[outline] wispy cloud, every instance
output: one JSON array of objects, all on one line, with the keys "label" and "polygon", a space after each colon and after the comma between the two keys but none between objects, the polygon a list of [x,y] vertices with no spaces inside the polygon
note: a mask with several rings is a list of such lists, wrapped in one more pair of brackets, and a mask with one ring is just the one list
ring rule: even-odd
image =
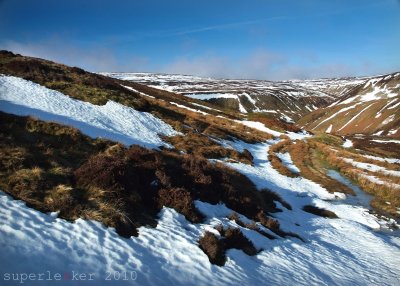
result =
[{"label": "wispy cloud", "polygon": [[182,29],[178,31],[166,33],[163,35],[168,36],[178,36],[191,34],[204,32],[216,30],[224,30],[229,29],[261,23],[269,21],[286,19],[288,17],[284,16],[275,16],[277,17],[272,17],[254,20],[237,22],[214,25],[196,28],[190,29]]},{"label": "wispy cloud", "polygon": [[74,45],[58,37],[55,37],[41,41],[28,43],[13,41],[0,41],[0,49],[9,50],[23,55],[42,58],[66,64],[72,66],[77,66],[87,70],[96,72],[101,71],[124,71],[141,70],[146,69],[149,65],[149,59],[142,57],[128,57],[123,59],[119,59],[112,50],[96,45],[85,48]]}]

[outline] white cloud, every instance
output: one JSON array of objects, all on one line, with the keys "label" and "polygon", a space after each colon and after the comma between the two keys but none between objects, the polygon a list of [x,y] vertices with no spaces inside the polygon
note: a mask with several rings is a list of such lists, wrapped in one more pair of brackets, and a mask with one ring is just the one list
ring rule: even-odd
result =
[{"label": "white cloud", "polygon": [[111,50],[98,46],[93,46],[86,48],[79,48],[57,37],[56,37],[39,42],[27,43],[12,41],[6,41],[0,42],[0,49],[10,50],[15,53],[19,53],[23,55],[41,58],[51,60],[72,66],[77,66],[87,70],[96,72],[101,71],[132,71],[133,68],[138,71],[144,69],[148,66],[148,59],[140,57],[132,57],[120,60],[114,54]]},{"label": "white cloud", "polygon": [[361,64],[357,66],[353,66],[343,63],[324,63],[319,60],[317,55],[307,55],[308,64],[302,65],[292,63],[290,57],[263,49],[257,49],[239,59],[231,59],[227,57],[212,55],[208,55],[190,58],[186,57],[178,58],[162,68],[162,72],[171,73],[191,74],[205,77],[232,78],[264,79],[271,80],[302,79],[307,79],[329,77],[339,77],[361,75],[371,75],[378,72],[373,65],[366,63]]}]

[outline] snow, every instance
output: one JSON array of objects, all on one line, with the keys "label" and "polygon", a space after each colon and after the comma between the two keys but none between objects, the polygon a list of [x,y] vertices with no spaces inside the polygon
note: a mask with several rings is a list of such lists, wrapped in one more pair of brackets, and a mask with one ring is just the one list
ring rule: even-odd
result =
[{"label": "snow", "polygon": [[144,96],[149,97],[154,99],[155,97],[139,91],[131,87],[123,85],[120,85],[123,87],[127,89],[140,94]]},{"label": "snow", "polygon": [[[294,208],[290,211],[282,207],[282,212],[274,214],[284,230],[298,233],[306,242],[293,238],[283,238],[269,240],[250,230],[243,232],[258,247],[264,249],[253,258],[236,249],[227,252],[228,261],[222,268],[211,264],[196,243],[205,230],[211,230],[216,224],[233,225],[226,217],[232,211],[224,205],[212,205],[197,201],[195,206],[208,217],[203,224],[190,224],[183,216],[168,208],[163,208],[159,215],[159,222],[156,228],[139,227],[139,236],[125,239],[117,235],[113,228],[106,228],[99,223],[79,219],[73,223],[30,209],[23,204],[0,192],[0,221],[7,222],[0,225],[0,243],[3,259],[0,264],[3,273],[37,273],[47,271],[65,273],[76,271],[93,274],[95,281],[80,281],[79,285],[103,284],[106,271],[115,272],[134,271],[136,280],[113,281],[113,285],[291,285],[398,285],[400,277],[398,266],[400,262],[400,238],[380,231],[381,222],[363,207],[351,205],[314,183],[303,178],[288,178],[275,171],[267,160],[269,143],[253,145],[241,142],[234,142],[235,147],[250,149],[255,159],[255,166],[238,163],[225,163],[245,174],[260,188],[265,187],[277,192]],[[333,211],[341,218],[333,220],[317,217],[301,210],[302,205],[313,204]],[[52,285],[55,281],[30,281],[29,285]],[[58,285],[70,285],[71,280],[61,280]]]},{"label": "snow", "polygon": [[313,128],[314,129],[316,128],[325,122],[326,122],[332,119],[333,118],[334,118],[339,114],[354,108],[359,104],[356,104],[351,106],[345,107],[343,108],[333,114],[327,118],[322,121]]},{"label": "snow", "polygon": [[342,158],[342,160],[348,163],[349,163],[355,167],[365,170],[373,172],[380,172],[386,175],[400,177],[400,171],[389,170],[385,168],[374,164],[358,162],[352,159],[348,158]]},{"label": "snow", "polygon": [[101,106],[73,99],[57,91],[52,90],[32,82],[20,78],[9,76],[0,76],[0,110],[5,112],[24,116],[29,115],[45,121],[52,121],[71,126],[77,128],[85,134],[94,137],[100,137],[120,142],[126,145],[137,144],[147,147],[154,148],[163,145],[168,146],[157,134],[162,134],[168,136],[172,136],[178,134],[171,126],[149,113],[136,111],[136,110],[112,101],[108,101],[105,105]]},{"label": "snow", "polygon": [[241,103],[239,98],[238,97],[239,111],[242,113],[247,113],[247,111]]},{"label": "snow", "polygon": [[395,119],[395,114],[393,114],[389,116],[382,122],[382,125],[385,125],[391,122]]},{"label": "snow", "polygon": [[397,104],[391,107],[387,108],[388,106],[389,106],[397,100],[398,99],[394,99],[390,101],[381,108],[376,115],[375,118],[379,118],[382,114],[382,113],[386,108],[389,110],[396,107]]},{"label": "snow", "polygon": [[220,98],[227,98],[234,99],[238,99],[238,97],[236,94],[222,93],[212,93],[202,94],[199,93],[195,94],[184,94],[185,96],[196,99],[205,100]]},{"label": "snow", "polygon": [[191,108],[183,105],[178,104],[174,102],[170,102],[170,104],[174,105],[181,108],[189,110],[195,112],[200,113],[204,115],[209,115],[209,114],[200,110]]},{"label": "snow", "polygon": [[388,110],[393,109],[394,109],[398,107],[399,105],[400,107],[400,101],[398,102],[392,106],[391,106],[386,109],[390,109]]},{"label": "snow", "polygon": [[381,179],[375,176],[365,174],[361,173],[360,176],[361,176],[372,182],[376,184],[383,185],[387,185],[391,187],[396,189],[400,189],[400,185],[381,180]]},{"label": "snow", "polygon": [[363,191],[357,186],[352,184],[352,182],[348,179],[344,177],[338,172],[334,170],[328,170],[327,173],[328,176],[336,180],[352,189],[355,193],[357,195],[353,196],[350,195],[346,197],[346,202],[348,202],[353,205],[357,205],[362,207],[366,209],[371,209],[370,202],[373,198],[372,196]]},{"label": "snow", "polygon": [[378,131],[372,135],[381,136],[384,131],[383,130],[379,130],[381,131]]},{"label": "snow", "polygon": [[205,109],[212,110],[220,112],[220,110],[206,106],[199,104],[191,102],[191,104]]},{"label": "snow", "polygon": [[371,104],[369,105],[364,108],[357,114],[353,117],[344,125],[337,131],[339,131],[343,129],[349,124],[355,120],[357,118],[366,110],[371,106],[374,104]]},{"label": "snow", "polygon": [[373,139],[370,141],[381,143],[386,143],[384,144],[389,143],[393,143],[400,144],[400,140],[383,140],[377,139]]},{"label": "snow", "polygon": [[[222,268],[210,264],[207,257],[198,246],[198,241],[205,230],[212,230],[216,224],[233,225],[226,217],[232,211],[223,204],[214,205],[196,201],[196,207],[208,217],[204,223],[192,224],[174,210],[164,207],[159,214],[157,228],[139,227],[139,236],[126,239],[117,235],[114,229],[105,227],[97,222],[79,219],[72,223],[56,217],[56,213],[44,214],[28,207],[20,201],[14,200],[0,191],[0,244],[1,254],[0,267],[3,273],[61,273],[62,281],[25,281],[27,285],[92,285],[104,285],[107,272],[133,274],[134,279],[111,281],[112,285],[303,285],[400,285],[400,238],[394,233],[381,232],[386,223],[370,213],[367,208],[339,193],[330,193],[320,185],[301,177],[289,178],[278,173],[268,161],[268,148],[280,140],[271,140],[261,144],[250,144],[239,141],[223,141],[227,145],[240,151],[249,150],[254,158],[254,165],[215,160],[227,165],[248,176],[259,189],[267,188],[277,193],[294,208],[289,210],[278,204],[283,211],[272,214],[278,219],[283,230],[295,232],[303,238],[305,242],[295,238],[281,238],[270,240],[251,230],[243,230],[246,236],[258,247],[263,249],[255,256],[251,257],[238,250],[227,251],[228,262]],[[147,146],[153,146],[164,143],[158,138],[157,133],[172,135],[176,133],[171,127],[148,113],[140,112],[113,102],[98,106],[72,99],[62,94],[21,79],[2,76],[0,80],[1,109],[25,115],[33,115],[45,120],[53,120],[79,128],[88,134],[93,130],[121,142],[138,142]],[[318,217],[302,211],[302,206],[311,204],[333,211],[340,217],[334,220]],[[73,271],[93,275],[95,281],[70,281]],[[237,121],[251,127],[275,132],[259,122]],[[293,163],[289,155],[281,154],[287,167]],[[291,138],[303,139],[310,135],[290,133]],[[8,281],[18,285],[21,281]]]},{"label": "snow", "polygon": [[353,143],[350,139],[346,139],[342,146],[342,147],[346,148],[350,148],[353,147]]},{"label": "snow", "polygon": [[254,121],[242,120],[234,120],[234,121],[242,124],[247,126],[270,134],[274,136],[278,137],[282,135],[286,135],[293,140],[302,139],[312,136],[307,133],[298,133],[290,132],[282,133],[271,129],[265,126],[263,123]]},{"label": "snow", "polygon": [[400,164],[400,159],[394,158],[385,158],[369,155],[363,155],[361,156],[366,157],[366,158],[375,160],[379,161],[386,162],[394,164]]},{"label": "snow", "polygon": [[281,115],[281,119],[286,122],[289,123],[295,123],[295,121],[291,118],[285,114],[282,113]]},{"label": "snow", "polygon": [[331,133],[333,125],[331,123],[330,125],[326,130],[325,132],[327,133]]},{"label": "snow", "polygon": [[249,101],[250,102],[255,106],[256,106],[256,102],[248,93],[244,92],[240,95],[242,95],[245,96]]},{"label": "snow", "polygon": [[293,162],[289,153],[287,152],[285,153],[276,153],[277,156],[288,169],[294,173],[300,173],[300,171],[296,165]]}]

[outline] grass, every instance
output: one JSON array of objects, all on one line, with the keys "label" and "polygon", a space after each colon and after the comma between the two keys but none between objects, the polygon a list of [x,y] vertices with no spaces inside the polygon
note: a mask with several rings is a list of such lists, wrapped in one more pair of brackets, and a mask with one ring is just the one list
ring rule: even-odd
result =
[{"label": "grass", "polygon": [[300,175],[306,178],[319,184],[325,188],[331,193],[336,192],[342,192],[348,194],[354,195],[354,191],[345,185],[333,179],[326,175],[325,170],[323,163],[321,159],[321,155],[319,151],[316,146],[317,142],[310,140],[307,142],[298,140],[295,144],[291,144],[289,147],[289,151],[292,159],[294,163],[300,170]]},{"label": "grass", "polygon": [[208,136],[191,131],[190,131],[184,135],[179,135],[171,137],[162,137],[165,141],[173,145],[177,150],[182,151],[188,154],[192,154],[196,156],[199,156],[210,159],[218,159],[229,158],[232,160],[240,162],[247,164],[253,164],[253,158],[250,152],[246,149],[241,153],[232,148],[225,148],[215,141],[210,139]]},{"label": "grass", "polygon": [[247,116],[248,120],[261,122],[262,123],[271,128],[281,132],[289,131],[294,132],[298,132],[302,130],[299,127],[294,124],[288,123],[278,119],[267,113],[258,112],[256,113],[248,113]]},{"label": "grass", "polygon": [[143,225],[155,226],[157,222],[157,214],[163,206],[168,206],[183,214],[190,222],[197,223],[203,221],[203,216],[196,208],[193,201],[199,200],[213,204],[223,203],[234,211],[260,222],[267,227],[279,230],[279,224],[267,214],[279,211],[273,201],[283,201],[278,195],[267,190],[259,191],[247,177],[220,163],[211,163],[202,156],[195,154],[182,154],[177,150],[150,150],[134,145],[128,148],[120,144],[109,141],[93,139],[83,135],[76,129],[27,117],[22,117],[0,113],[0,154],[2,158],[0,166],[0,188],[14,197],[26,201],[28,205],[44,212],[59,211],[59,216],[72,221],[78,218],[93,219],[115,228],[120,235],[126,236],[137,235],[136,229]]},{"label": "grass", "polygon": [[291,178],[298,177],[298,174],[295,173],[291,171],[288,167],[284,165],[280,158],[275,154],[278,153],[283,153],[288,150],[288,146],[292,143],[290,139],[285,139],[285,140],[278,142],[278,143],[271,146],[268,151],[268,159],[270,162],[273,168],[283,175]]},{"label": "grass", "polygon": [[[104,105],[107,101],[112,100],[140,111],[147,111],[160,118],[172,126],[177,130],[185,133],[189,130],[229,140],[236,139],[251,143],[258,142],[273,138],[270,135],[235,122],[229,119],[240,119],[234,112],[225,110],[220,112],[206,109],[202,111],[216,115],[222,115],[227,118],[220,118],[213,116],[208,116],[172,105],[170,101],[193,108],[192,102],[210,107],[214,106],[202,101],[188,98],[182,95],[161,90],[135,83],[111,78],[88,72],[75,67],[70,67],[45,60],[17,55],[2,51],[0,55],[0,73],[21,77],[52,89],[57,90],[73,98],[99,105]],[[154,96],[154,99],[126,89],[122,85],[129,86],[140,92]],[[201,108],[196,105],[196,109]]]},{"label": "grass", "polygon": [[[393,187],[389,184],[400,182],[399,178],[383,174],[385,173],[372,172],[365,170],[361,170],[355,167],[351,164],[344,161],[342,155],[352,157],[357,160],[361,158],[357,154],[349,155],[350,152],[346,151],[340,151],[336,152],[332,150],[330,146],[319,143],[317,146],[324,156],[323,159],[333,168],[337,169],[342,174],[359,186],[366,192],[374,196],[373,200],[371,202],[371,206],[378,212],[395,217],[399,217],[397,210],[400,206],[400,198],[399,194],[400,190]],[[365,177],[364,175],[372,175],[383,181],[388,183],[383,185],[373,182]],[[394,164],[385,163],[381,165],[389,166]]]}]

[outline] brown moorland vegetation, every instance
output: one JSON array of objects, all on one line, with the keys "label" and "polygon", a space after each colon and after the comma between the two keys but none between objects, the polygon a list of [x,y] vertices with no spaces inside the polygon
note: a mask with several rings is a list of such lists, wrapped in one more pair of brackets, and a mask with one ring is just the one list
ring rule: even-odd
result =
[{"label": "brown moorland vegetation", "polygon": [[208,231],[205,232],[204,236],[201,237],[199,241],[199,246],[209,258],[210,262],[219,266],[223,266],[226,261],[226,251],[230,249],[237,249],[241,250],[245,253],[250,256],[255,256],[259,251],[255,247],[251,241],[242,233],[240,229],[234,228],[229,227],[225,229],[221,224],[215,228],[220,232],[221,238],[219,238],[214,234]]},{"label": "brown moorland vegetation", "polygon": [[269,114],[265,113],[258,112],[256,113],[249,113],[247,116],[249,120],[256,121],[263,123],[265,125],[282,132],[288,131],[295,132],[300,132],[301,130],[297,125],[285,122],[276,118],[272,117]]},{"label": "brown moorland vegetation", "polygon": [[[237,139],[252,143],[272,138],[269,134],[248,127],[229,119],[242,119],[229,111],[216,112],[208,109],[202,109],[207,113],[223,115],[224,117],[209,116],[173,105],[169,102],[173,102],[193,108],[192,102],[209,107],[213,106],[202,101],[186,97],[182,95],[165,91],[135,83],[111,78],[101,75],[87,72],[79,68],[64,65],[41,59],[18,55],[5,51],[0,51],[0,73],[20,77],[61,92],[73,98],[99,105],[104,105],[109,99],[140,111],[149,112],[167,122],[177,130],[183,132],[190,130],[210,136],[215,136],[228,140]],[[122,85],[134,88],[137,92],[127,89]],[[152,98],[142,94],[146,94],[156,97]],[[196,109],[202,108],[196,105]]]},{"label": "brown moorland vegetation", "polygon": [[353,148],[356,149],[362,150],[372,155],[376,155],[384,157],[395,158],[396,158],[400,159],[399,144],[395,143],[383,143],[372,141],[372,139],[381,139],[383,138],[367,137],[369,136],[361,137],[357,137],[353,136],[355,137],[350,137],[353,143]]},{"label": "brown moorland vegetation", "polygon": [[[323,158],[331,167],[336,169],[345,176],[354,182],[368,193],[374,196],[373,200],[371,202],[371,206],[376,210],[384,214],[388,214],[394,217],[399,217],[397,210],[400,206],[400,189],[392,184],[400,185],[400,178],[388,175],[384,173],[377,172],[373,172],[366,170],[362,170],[353,166],[352,164],[344,161],[342,155],[350,156],[348,151],[339,151],[335,152],[331,147],[318,142],[316,146],[323,155]],[[380,184],[367,178],[366,176],[373,176],[387,184]],[[352,157],[358,158],[357,154]]]},{"label": "brown moorland vegetation", "polygon": [[182,151],[188,154],[192,154],[196,156],[199,156],[210,159],[220,159],[227,158],[247,164],[253,164],[253,157],[250,152],[246,149],[241,153],[232,148],[227,148],[223,147],[215,141],[210,139],[209,137],[192,131],[190,131],[184,135],[178,135],[171,137],[162,137],[165,141],[172,144],[177,150]]},{"label": "brown moorland vegetation", "polygon": [[354,191],[345,185],[333,179],[326,175],[325,170],[323,163],[321,159],[321,155],[319,151],[316,147],[315,141],[309,140],[307,142],[298,140],[294,144],[289,145],[289,151],[292,159],[294,163],[300,170],[300,174],[304,177],[319,184],[325,188],[330,192],[342,192],[348,194],[354,195]]},{"label": "brown moorland vegetation", "polygon": [[303,210],[309,213],[319,216],[327,218],[338,218],[336,214],[334,212],[324,209],[315,206],[309,205],[307,205],[303,207]]},{"label": "brown moorland vegetation", "polygon": [[282,153],[287,152],[288,147],[291,143],[291,139],[285,139],[285,140],[278,142],[278,143],[271,146],[268,151],[268,159],[270,162],[273,168],[279,172],[281,174],[285,176],[294,178],[299,176],[295,173],[291,171],[288,167],[284,165],[282,161],[276,154],[277,153]]},{"label": "brown moorland vegetation", "polygon": [[26,201],[28,205],[44,212],[59,211],[59,217],[71,220],[81,218],[98,220],[108,226],[115,227],[118,233],[125,236],[136,235],[136,228],[143,225],[155,226],[158,211],[164,206],[169,206],[181,213],[190,221],[195,223],[202,221],[203,215],[195,208],[194,199],[214,204],[221,202],[233,210],[249,218],[259,222],[279,235],[286,236],[279,228],[279,223],[267,215],[278,210],[273,200],[279,200],[279,196],[267,190],[259,191],[247,177],[220,163],[212,163],[202,157],[191,154],[181,154],[175,150],[150,150],[134,145],[129,148],[106,140],[92,139],[83,135],[76,129],[27,117],[22,117],[0,113],[0,154],[2,158],[0,168],[0,188],[14,197]]}]

